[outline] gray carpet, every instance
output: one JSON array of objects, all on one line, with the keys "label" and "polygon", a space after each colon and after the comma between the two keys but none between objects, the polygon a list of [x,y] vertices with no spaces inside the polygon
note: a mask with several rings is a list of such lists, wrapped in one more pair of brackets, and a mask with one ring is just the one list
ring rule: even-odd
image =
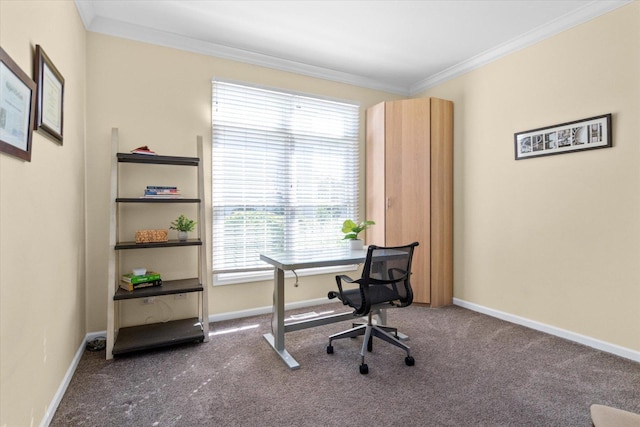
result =
[{"label": "gray carpet", "polygon": [[[334,341],[335,354],[327,355],[327,335],[349,328],[349,323],[339,323],[286,334],[287,348],[302,366],[297,370],[289,370],[261,336],[270,330],[269,315],[211,324],[213,335],[210,342],[139,354],[106,361],[104,351],[85,353],[53,419],[52,426],[472,426],[590,426],[589,405],[597,402],[640,414],[640,364],[555,337],[454,306],[435,309],[415,306],[389,311],[388,321],[410,336],[409,345],[417,363],[411,367],[405,365],[403,351],[377,340],[367,358],[370,374],[362,375],[358,372],[360,339]],[[344,310],[338,303],[316,307],[316,311],[332,308]],[[247,328],[235,332],[219,333],[243,326]]]}]

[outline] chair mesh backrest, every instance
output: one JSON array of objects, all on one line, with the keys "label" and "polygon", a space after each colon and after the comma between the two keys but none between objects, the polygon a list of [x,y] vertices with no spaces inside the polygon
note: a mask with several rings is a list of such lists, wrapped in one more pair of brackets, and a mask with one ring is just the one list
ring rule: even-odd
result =
[{"label": "chair mesh backrest", "polygon": [[410,282],[412,257],[414,248],[418,246],[417,242],[409,245],[392,247],[369,246],[367,257],[363,271],[363,284],[366,289],[363,293],[363,298],[368,301],[367,307],[377,304],[391,301],[395,301],[397,306],[406,306],[412,303],[413,294]]}]

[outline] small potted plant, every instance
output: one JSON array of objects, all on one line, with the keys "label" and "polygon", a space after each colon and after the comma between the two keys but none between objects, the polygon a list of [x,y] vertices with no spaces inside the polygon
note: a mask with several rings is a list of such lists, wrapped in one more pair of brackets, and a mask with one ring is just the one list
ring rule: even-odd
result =
[{"label": "small potted plant", "polygon": [[342,232],[345,233],[344,240],[349,240],[350,248],[354,250],[362,250],[364,246],[362,240],[358,238],[358,234],[366,229],[371,225],[375,225],[375,221],[368,220],[357,223],[349,219],[344,221],[342,229]]},{"label": "small potted plant", "polygon": [[182,241],[186,241],[188,237],[188,232],[193,231],[195,227],[196,223],[194,220],[188,219],[185,215],[181,215],[171,223],[170,229],[177,230],[178,232],[178,240]]}]

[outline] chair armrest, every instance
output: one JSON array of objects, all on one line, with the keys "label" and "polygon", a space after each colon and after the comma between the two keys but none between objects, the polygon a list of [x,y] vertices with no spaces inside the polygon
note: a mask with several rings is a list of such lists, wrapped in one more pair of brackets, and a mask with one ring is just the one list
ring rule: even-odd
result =
[{"label": "chair armrest", "polygon": [[[348,305],[354,309],[353,314],[359,317],[366,315],[370,310],[371,306],[368,297],[368,286],[365,287],[366,279],[362,277],[356,280],[353,279],[345,275],[338,275],[336,278],[338,288],[338,292],[333,291],[328,294],[329,299],[338,297],[343,303],[343,305]],[[343,281],[350,284],[356,284],[359,286],[352,289],[343,290]],[[355,299],[352,294],[354,291],[358,293],[359,297]]]},{"label": "chair armrest", "polygon": [[[343,293],[342,281],[349,283],[356,283],[353,279],[348,276],[344,275],[337,275],[336,277],[336,281],[339,291],[341,297]],[[341,298],[339,299],[343,300],[342,296]]]},{"label": "chair armrest", "polygon": [[358,280],[355,280],[346,275],[339,275],[335,278],[338,279],[338,278],[342,281],[344,281],[348,283],[354,283],[358,282],[359,278]]},{"label": "chair armrest", "polygon": [[359,283],[360,280],[355,280],[345,275],[336,275],[336,281],[338,288],[338,292],[330,291],[327,296],[331,299],[338,297],[342,301],[344,305],[348,305],[344,297],[343,299],[343,292],[342,281],[349,283]]}]

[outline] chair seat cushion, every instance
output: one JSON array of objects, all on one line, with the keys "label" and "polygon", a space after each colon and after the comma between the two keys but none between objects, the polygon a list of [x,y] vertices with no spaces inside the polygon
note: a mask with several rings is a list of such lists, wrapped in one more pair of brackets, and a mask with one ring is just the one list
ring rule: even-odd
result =
[{"label": "chair seat cushion", "polygon": [[[395,292],[384,286],[371,286],[369,289],[369,298],[371,306],[400,299],[400,296]],[[362,301],[360,291],[359,289],[352,289],[343,291],[343,298],[338,297],[348,305],[353,308],[357,309],[362,306]]]}]

